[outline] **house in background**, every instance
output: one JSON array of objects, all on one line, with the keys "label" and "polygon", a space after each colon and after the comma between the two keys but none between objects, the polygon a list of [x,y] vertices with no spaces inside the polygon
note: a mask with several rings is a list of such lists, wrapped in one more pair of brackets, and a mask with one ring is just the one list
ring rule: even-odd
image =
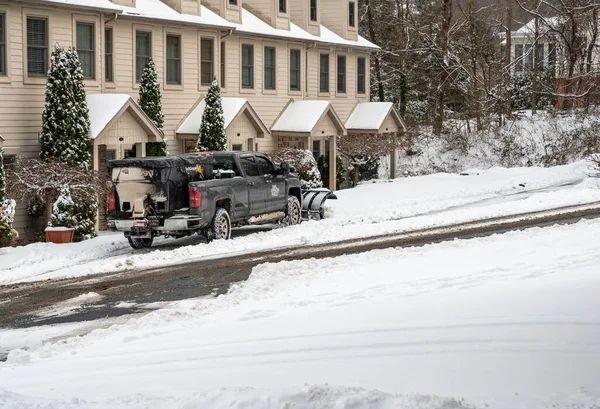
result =
[{"label": "house in background", "polygon": [[[123,158],[128,153],[143,157],[145,143],[158,140],[157,131],[136,104],[142,72],[149,57],[156,62],[160,87],[163,93],[164,130],[170,154],[188,152],[194,148],[199,128],[204,97],[213,78],[219,79],[226,110],[228,147],[234,150],[257,150],[267,152],[286,146],[310,150],[317,156],[327,154],[331,163],[335,164],[335,139],[348,133],[344,123],[358,104],[370,103],[370,53],[379,48],[358,35],[358,4],[355,0],[0,0],[0,130],[7,155],[36,156],[39,152],[38,135],[40,131],[47,71],[54,43],[77,49],[83,67],[92,123],[91,139],[94,150],[94,169],[105,169],[106,160]],[[14,228],[23,231],[33,222],[24,209],[18,209]],[[308,114],[317,121],[305,130]],[[324,106],[320,116],[314,113]]]}]

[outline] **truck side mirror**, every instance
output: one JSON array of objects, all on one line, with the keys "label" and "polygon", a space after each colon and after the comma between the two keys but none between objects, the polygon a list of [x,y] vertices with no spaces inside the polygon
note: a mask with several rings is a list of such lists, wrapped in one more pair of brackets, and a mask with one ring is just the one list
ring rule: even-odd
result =
[{"label": "truck side mirror", "polygon": [[286,176],[291,172],[292,172],[291,168],[289,164],[285,162],[282,162],[280,167],[280,171],[279,173]]}]

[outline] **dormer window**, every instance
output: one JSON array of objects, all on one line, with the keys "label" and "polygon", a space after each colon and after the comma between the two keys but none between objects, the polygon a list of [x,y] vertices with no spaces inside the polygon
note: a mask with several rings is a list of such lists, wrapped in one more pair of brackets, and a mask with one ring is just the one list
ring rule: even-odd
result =
[{"label": "dormer window", "polygon": [[349,2],[349,26],[351,27],[355,27],[355,2]]},{"label": "dormer window", "polygon": [[310,0],[310,20],[313,21],[317,21],[317,0]]},{"label": "dormer window", "polygon": [[287,11],[287,0],[279,0],[279,12],[282,13],[286,13]]},{"label": "dormer window", "polygon": [[238,3],[237,0],[229,0],[229,4],[231,5],[235,5],[235,7]]}]

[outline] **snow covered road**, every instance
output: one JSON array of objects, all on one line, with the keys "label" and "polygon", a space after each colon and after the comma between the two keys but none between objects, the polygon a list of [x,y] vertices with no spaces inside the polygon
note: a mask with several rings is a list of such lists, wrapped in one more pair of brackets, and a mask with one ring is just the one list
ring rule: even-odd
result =
[{"label": "snow covered road", "polygon": [[468,240],[459,240],[417,248],[378,250],[363,254],[326,259],[266,264],[255,268],[248,281],[234,286],[226,295],[174,303],[158,311],[107,328],[30,349],[12,351],[0,368],[0,407],[11,409],[43,404],[45,408],[231,407],[298,408],[459,408],[463,407],[520,408],[594,408],[600,405],[600,308],[599,241],[600,221],[586,221],[572,225],[530,230]]}]

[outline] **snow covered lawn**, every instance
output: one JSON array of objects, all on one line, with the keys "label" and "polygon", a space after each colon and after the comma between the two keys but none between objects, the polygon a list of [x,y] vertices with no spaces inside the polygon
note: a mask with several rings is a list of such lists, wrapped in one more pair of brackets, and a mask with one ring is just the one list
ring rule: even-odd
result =
[{"label": "snow covered lawn", "polygon": [[598,179],[586,178],[587,163],[583,161],[571,165],[551,168],[496,168],[468,171],[468,176],[441,174],[368,183],[355,188],[338,192],[339,201],[328,201],[327,219],[319,222],[311,222],[289,228],[257,233],[234,239],[206,244],[197,237],[181,239],[159,239],[150,253],[132,251],[121,234],[108,234],[87,242],[57,245],[49,243],[39,243],[12,249],[0,249],[0,284],[64,277],[70,277],[139,268],[158,267],[175,263],[284,247],[323,243],[366,236],[400,232],[572,205],[600,201]]},{"label": "snow covered lawn", "polygon": [[[14,349],[0,366],[0,407],[7,409],[40,407],[51,408],[410,408],[548,408],[591,409],[600,406],[600,281],[598,270],[600,263],[599,220],[567,225],[404,249],[391,249],[335,258],[266,264],[256,267],[248,281],[234,286],[227,295],[174,303],[157,311],[81,336],[72,336],[46,344],[30,343],[28,351]],[[6,330],[1,338],[13,344],[21,332]],[[56,336],[56,329],[48,328],[49,336]]]}]

